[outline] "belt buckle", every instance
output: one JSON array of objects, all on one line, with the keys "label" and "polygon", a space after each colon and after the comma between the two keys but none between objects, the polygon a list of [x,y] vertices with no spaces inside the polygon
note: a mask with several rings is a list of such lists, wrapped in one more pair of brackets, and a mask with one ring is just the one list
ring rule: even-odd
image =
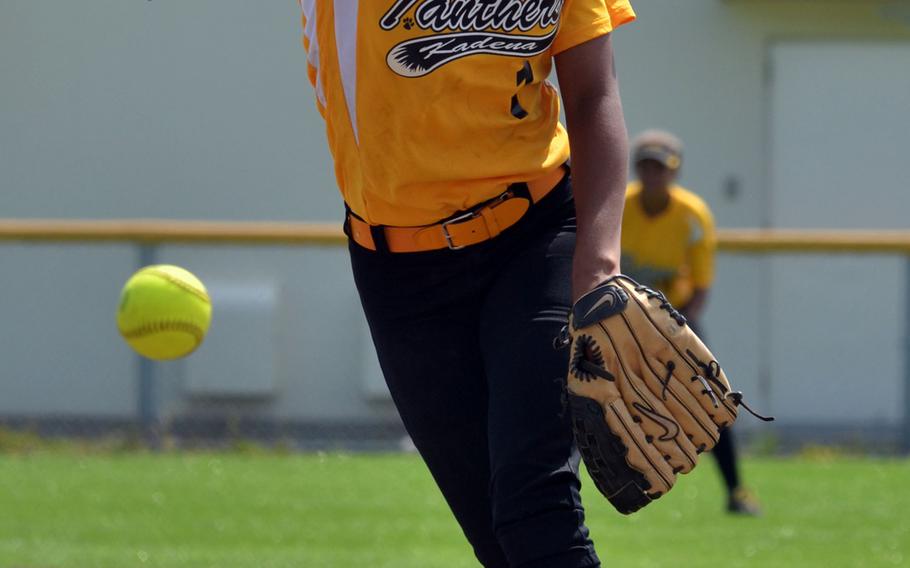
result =
[{"label": "belt buckle", "polygon": [[441,223],[441,226],[447,246],[451,250],[460,250],[466,247],[464,246],[457,246],[454,244],[452,236],[449,232],[448,225],[466,221],[476,217],[478,215],[476,211],[471,211]]},{"label": "belt buckle", "polygon": [[479,216],[481,210],[488,208],[494,208],[498,205],[514,196],[511,190],[507,190],[491,201],[486,203],[480,207],[448,220],[441,223],[441,226],[447,246],[451,250],[460,250],[466,248],[467,245],[457,246],[454,244],[452,236],[449,232],[448,225],[464,222]]}]

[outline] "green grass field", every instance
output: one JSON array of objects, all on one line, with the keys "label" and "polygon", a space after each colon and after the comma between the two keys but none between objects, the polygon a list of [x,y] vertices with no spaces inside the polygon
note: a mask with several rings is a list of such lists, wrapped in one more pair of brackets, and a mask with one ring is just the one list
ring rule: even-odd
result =
[{"label": "green grass field", "polygon": [[[447,568],[478,566],[418,457],[411,455],[162,454],[127,453],[106,455],[39,451],[31,454],[0,455],[0,567],[34,568],[217,567]],[[758,491],[767,512],[763,518],[733,518],[723,513],[720,481],[712,460],[682,479],[674,491],[635,516],[621,517],[587,483],[585,487],[589,524],[606,567],[858,567],[910,565],[910,460],[817,457],[813,459],[748,459],[743,465],[745,477]]]}]

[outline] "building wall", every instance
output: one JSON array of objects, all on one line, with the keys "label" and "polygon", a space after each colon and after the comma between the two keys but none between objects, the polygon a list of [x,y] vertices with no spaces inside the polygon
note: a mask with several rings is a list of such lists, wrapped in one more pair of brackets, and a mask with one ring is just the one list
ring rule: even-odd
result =
[{"label": "building wall", "polygon": [[[7,0],[0,7],[0,217],[232,219],[338,221],[341,205],[305,71],[296,2],[251,3],[239,0],[42,2]],[[687,144],[682,182],[705,196],[722,227],[772,226],[769,146],[769,49],[778,42],[794,40],[910,41],[910,22],[904,2],[812,2],[688,0],[654,0],[636,3],[640,21],[616,33],[617,57],[629,131],[658,126],[676,131]],[[224,410],[282,419],[379,421],[394,420],[394,410],[382,396],[343,249],[168,246],[154,252],[158,261],[185,265],[214,286],[245,282],[253,289],[275,291],[270,338],[230,336],[238,345],[216,343],[220,299],[216,294],[212,348],[237,353],[264,348],[273,379],[255,396],[187,396],[192,373],[206,373],[185,361],[155,366],[156,403],[161,416]],[[130,417],[137,411],[137,361],[117,337],[112,320],[119,287],[141,260],[130,246],[1,245],[0,250],[2,319],[0,323],[0,415],[91,415]],[[767,260],[722,255],[707,320],[712,346],[741,387],[772,412],[784,410],[783,421],[800,422],[799,412],[775,396],[788,386],[769,358],[774,331],[768,303],[773,289]],[[819,423],[850,423],[835,404],[828,413],[823,400],[814,419]],[[890,424],[899,420],[899,406],[892,405],[880,418]],[[826,373],[798,379],[823,389]],[[895,187],[895,203],[909,206],[906,189]],[[903,369],[893,369],[886,381],[899,382]]]}]

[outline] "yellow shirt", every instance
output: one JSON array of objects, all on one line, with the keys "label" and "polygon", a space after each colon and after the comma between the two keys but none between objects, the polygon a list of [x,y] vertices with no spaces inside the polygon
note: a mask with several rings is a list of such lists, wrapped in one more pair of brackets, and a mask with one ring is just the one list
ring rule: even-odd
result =
[{"label": "yellow shirt", "polygon": [[633,182],[628,186],[622,224],[622,255],[621,264],[623,272],[642,283],[663,291],[675,307],[683,307],[691,299],[694,289],[705,289],[711,286],[714,275],[714,254],[716,247],[716,238],[713,217],[707,205],[699,196],[677,185],[670,188],[670,201],[668,207],[658,215],[651,217],[646,214],[641,203],[641,182]]},{"label": "yellow shirt", "polygon": [[317,106],[325,119],[329,147],[334,157],[337,182],[347,205],[358,215],[371,224],[410,226],[429,224],[501,194],[512,183],[534,179],[561,165],[569,157],[568,136],[559,123],[559,102],[556,90],[547,80],[555,54],[602,35],[636,18],[628,0],[301,0],[309,78],[316,91]]}]

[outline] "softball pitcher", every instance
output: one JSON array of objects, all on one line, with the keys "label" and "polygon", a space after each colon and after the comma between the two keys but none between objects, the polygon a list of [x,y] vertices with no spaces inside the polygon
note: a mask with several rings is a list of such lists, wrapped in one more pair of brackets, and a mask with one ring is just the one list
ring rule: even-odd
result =
[{"label": "softball pitcher", "polygon": [[[569,352],[553,348],[573,301],[619,271],[620,226],[627,171],[627,141],[614,64],[611,31],[635,18],[628,0],[301,0],[308,71],[334,160],[337,182],[346,205],[345,224],[354,276],[385,378],[403,422],[481,563],[487,567],[576,568],[600,565],[584,521],[578,478],[579,455],[563,400]],[[546,80],[555,62],[562,94]],[[559,124],[560,103],[566,111],[568,131]],[[570,141],[572,149],[571,182],[568,167]]]}]

